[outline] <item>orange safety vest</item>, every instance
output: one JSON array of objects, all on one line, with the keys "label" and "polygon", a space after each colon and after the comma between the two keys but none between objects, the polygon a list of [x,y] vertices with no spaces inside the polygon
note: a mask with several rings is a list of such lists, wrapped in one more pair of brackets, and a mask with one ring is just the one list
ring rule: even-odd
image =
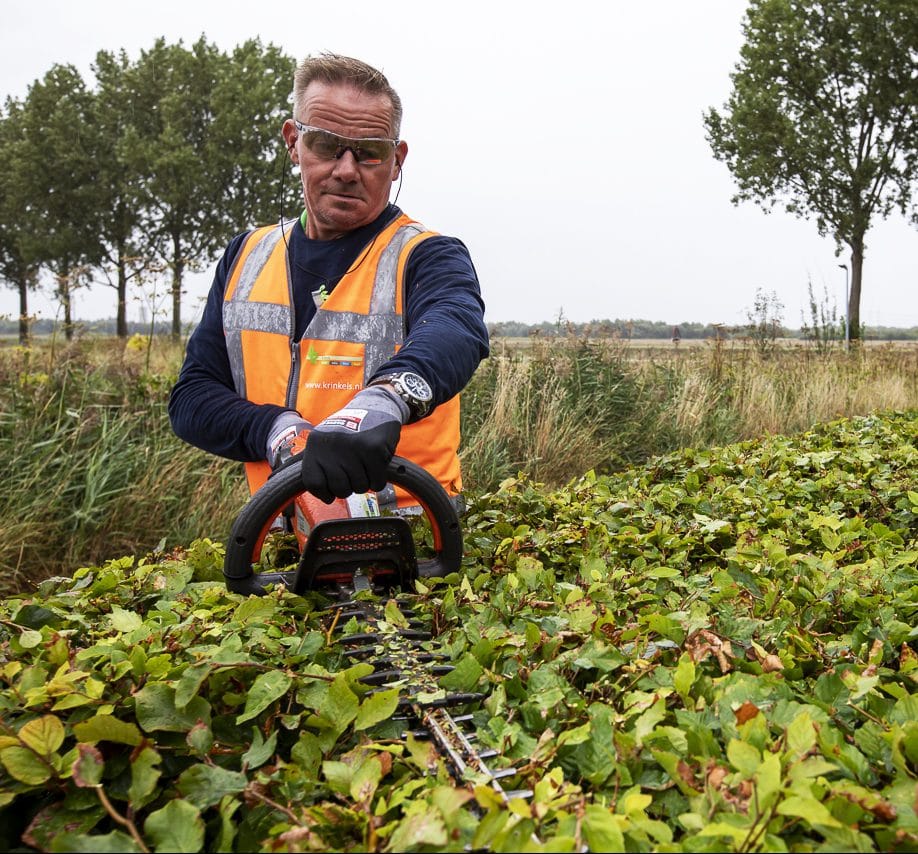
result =
[{"label": "orange safety vest", "polygon": [[[314,425],[344,406],[404,344],[405,330],[403,314],[404,271],[410,252],[419,242],[434,234],[402,214],[386,227],[358,257],[315,313],[300,342],[293,342],[294,328],[292,288],[285,241],[280,230],[293,228],[297,221],[255,229],[246,239],[232,267],[224,296],[223,323],[229,359],[237,394],[256,404],[271,403],[289,407]],[[427,469],[452,496],[462,488],[459,460],[459,395],[455,395],[422,420],[404,427],[395,453]],[[245,464],[249,488],[252,494],[266,481],[271,469],[266,461]],[[413,503],[400,494],[399,504]]]}]

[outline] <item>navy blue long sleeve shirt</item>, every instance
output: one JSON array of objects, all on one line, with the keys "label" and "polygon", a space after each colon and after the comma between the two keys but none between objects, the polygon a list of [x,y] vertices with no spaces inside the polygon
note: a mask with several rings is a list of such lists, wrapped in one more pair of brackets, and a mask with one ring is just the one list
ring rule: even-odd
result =
[{"label": "navy blue long sleeve shirt", "polygon": [[[406,265],[404,302],[406,339],[399,351],[377,371],[377,375],[406,369],[421,374],[432,386],[435,406],[447,401],[465,387],[481,360],[488,356],[488,337],[478,277],[466,247],[456,238],[436,234],[415,246]],[[222,320],[225,287],[231,267],[249,232],[235,236],[218,263],[201,321],[189,339],[180,375],[169,397],[169,415],[174,431],[184,441],[220,456],[244,462],[264,459],[269,431],[277,416],[289,409],[283,406],[251,403],[237,395],[229,363]],[[292,280],[296,341],[301,339],[316,310],[312,293],[323,285],[329,293],[366,246],[402,211],[390,203],[377,220],[333,241],[308,239],[300,224],[290,230],[288,247]]]}]

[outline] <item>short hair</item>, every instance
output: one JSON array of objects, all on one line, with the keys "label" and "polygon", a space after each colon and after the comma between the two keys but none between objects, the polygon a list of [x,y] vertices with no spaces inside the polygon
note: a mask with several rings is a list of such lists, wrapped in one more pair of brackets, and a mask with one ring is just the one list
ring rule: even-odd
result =
[{"label": "short hair", "polygon": [[298,66],[294,75],[293,104],[295,112],[302,115],[301,111],[307,87],[316,80],[331,85],[348,84],[368,94],[385,96],[390,100],[392,111],[392,133],[395,138],[399,137],[402,114],[401,99],[382,72],[358,59],[327,52],[314,56],[307,56]]}]

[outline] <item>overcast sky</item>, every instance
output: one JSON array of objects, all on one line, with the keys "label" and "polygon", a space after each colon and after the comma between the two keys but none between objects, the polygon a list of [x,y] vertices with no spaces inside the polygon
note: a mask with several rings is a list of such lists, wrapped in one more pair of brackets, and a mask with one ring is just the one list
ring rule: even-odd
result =
[{"label": "overcast sky", "polygon": [[[19,98],[55,63],[73,63],[89,81],[96,51],[125,49],[133,60],[159,36],[190,45],[202,34],[225,50],[255,35],[297,58],[326,50],[358,56],[383,70],[404,99],[403,134],[410,148],[398,205],[430,228],[464,239],[478,268],[489,321],[645,319],[667,322],[743,323],[759,289],[779,295],[786,324],[799,327],[807,301],[807,284],[843,311],[846,255],[836,258],[833,241],[819,238],[813,222],[729,202],[735,188],[726,166],[714,160],[704,135],[702,112],[725,103],[741,42],[745,0],[679,0],[540,3],[497,0],[371,2],[251,4],[228,0],[160,0],[156,2],[46,0],[40,3],[5,2],[0,37],[0,92]],[[892,326],[918,326],[918,231],[897,214],[868,232],[861,310],[862,323]],[[101,288],[77,302],[77,318],[113,317],[115,292]],[[199,311],[211,272],[192,278],[184,312],[189,320]],[[0,288],[0,314],[18,314],[16,293]],[[51,304],[34,296],[32,306],[43,316],[54,316]]]}]

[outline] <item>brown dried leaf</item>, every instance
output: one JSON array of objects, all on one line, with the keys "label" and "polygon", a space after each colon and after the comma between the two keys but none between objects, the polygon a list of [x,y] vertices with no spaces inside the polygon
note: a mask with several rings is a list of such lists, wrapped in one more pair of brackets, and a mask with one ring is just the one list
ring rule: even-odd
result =
[{"label": "brown dried leaf", "polygon": [[387,776],[391,771],[393,763],[393,759],[392,754],[387,751],[381,751],[376,754],[376,757],[380,763],[382,771],[382,777]]},{"label": "brown dried leaf", "polygon": [[745,701],[738,709],[734,710],[737,724],[741,725],[755,717],[760,713],[760,708],[750,701]]},{"label": "brown dried leaf", "polygon": [[702,629],[689,636],[685,642],[685,647],[696,664],[710,656],[714,656],[717,661],[722,673],[728,673],[732,668],[729,659],[735,658],[730,640],[725,640],[709,630]]},{"label": "brown dried leaf", "polygon": [[784,665],[780,658],[776,654],[769,653],[762,658],[761,662],[762,668],[764,673],[776,672],[780,672],[784,670]]},{"label": "brown dried leaf", "polygon": [[707,784],[714,789],[720,789],[724,779],[729,773],[728,769],[722,766],[714,765],[709,770],[707,776]]},{"label": "brown dried leaf", "polygon": [[888,823],[894,822],[898,814],[894,805],[889,802],[884,800],[870,807],[869,810],[878,820]]},{"label": "brown dried leaf", "polygon": [[695,777],[693,770],[685,761],[680,759],[677,764],[676,769],[683,782],[694,789],[696,788]]}]

